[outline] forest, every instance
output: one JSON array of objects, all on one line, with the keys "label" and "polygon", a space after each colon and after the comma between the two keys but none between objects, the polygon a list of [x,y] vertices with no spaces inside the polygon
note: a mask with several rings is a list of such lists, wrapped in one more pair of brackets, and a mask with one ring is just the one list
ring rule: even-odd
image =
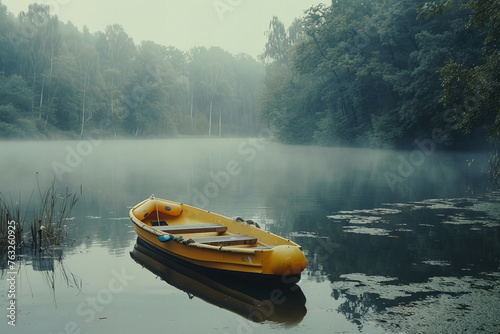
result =
[{"label": "forest", "polygon": [[329,6],[320,5],[307,10],[304,17],[286,28],[276,16],[271,22],[265,52],[261,58],[267,65],[261,108],[263,118],[275,127],[277,137],[288,143],[305,144],[378,147],[395,149],[412,147],[414,141],[430,138],[438,131],[440,144],[447,149],[468,149],[489,146],[485,138],[497,139],[500,133],[498,28],[500,0],[472,0],[465,2],[445,0],[423,3],[419,0],[371,0],[367,1],[337,0]]},{"label": "forest", "polygon": [[32,138],[45,139],[86,137],[96,135],[107,137],[166,137],[182,135],[229,136],[244,136],[256,133],[258,125],[256,103],[264,70],[263,65],[248,55],[233,55],[220,48],[193,47],[189,52],[183,52],[172,46],[164,46],[147,40],[136,45],[120,25],[110,25],[103,31],[91,34],[85,26],[81,32],[72,23],[62,23],[57,16],[51,15],[48,5],[31,4],[27,12],[21,12],[16,18],[0,2],[0,138]]},{"label": "forest", "polygon": [[44,5],[34,4],[16,17],[0,4],[0,138],[40,138],[81,137],[96,129],[111,137],[159,137],[185,135],[221,136],[252,136],[265,126],[270,127],[279,141],[292,144],[403,149],[414,147],[419,140],[434,139],[443,149],[454,150],[474,149],[497,150],[500,131],[500,59],[498,47],[500,14],[500,0],[443,0],[428,2],[420,0],[334,0],[330,4],[305,8],[304,14],[287,27],[277,17],[271,18],[264,51],[258,60],[243,54],[233,55],[218,47],[194,47],[187,52],[145,40],[137,46],[120,25],[110,25],[103,31],[92,33],[85,27],[80,31],[70,23],[63,23]]}]

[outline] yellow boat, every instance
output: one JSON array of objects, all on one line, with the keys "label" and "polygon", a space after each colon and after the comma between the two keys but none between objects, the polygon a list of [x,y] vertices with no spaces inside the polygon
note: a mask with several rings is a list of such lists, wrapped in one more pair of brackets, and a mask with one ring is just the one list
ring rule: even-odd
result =
[{"label": "yellow boat", "polygon": [[279,278],[286,283],[295,282],[307,265],[307,261],[299,245],[291,241],[261,229],[244,221],[239,221],[184,204],[156,198],[152,196],[132,208],[129,213],[138,237],[160,251],[186,262],[209,269],[231,273],[247,274],[254,277],[265,278]]},{"label": "yellow boat", "polygon": [[169,284],[187,293],[190,299],[197,297],[211,304],[230,311],[256,323],[267,321],[284,324],[288,327],[294,326],[300,323],[307,313],[306,298],[298,285],[294,284],[285,284],[278,282],[271,284],[261,284],[257,281],[240,280],[230,279],[223,275],[210,275],[209,271],[198,266],[187,266],[178,262],[172,257],[159,254],[149,248],[151,247],[139,238],[130,255],[136,262]]}]

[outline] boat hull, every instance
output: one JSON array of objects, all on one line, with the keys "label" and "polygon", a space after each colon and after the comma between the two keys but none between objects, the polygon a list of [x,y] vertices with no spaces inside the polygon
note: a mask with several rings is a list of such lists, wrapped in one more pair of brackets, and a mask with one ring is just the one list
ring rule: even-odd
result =
[{"label": "boat hull", "polygon": [[[234,273],[249,274],[253,276],[262,276],[274,279],[295,280],[305,268],[307,262],[300,246],[291,241],[262,230],[245,222],[239,222],[229,218],[200,209],[179,203],[151,198],[140,203],[130,210],[130,217],[133,222],[137,236],[155,250],[164,254],[176,257],[181,261],[205,268]],[[212,224],[224,227],[227,231],[222,234],[215,232],[205,233],[198,231],[194,233],[171,234],[160,229],[162,228],[151,226],[156,220],[159,225],[160,221],[166,225],[165,230],[172,227],[209,226],[195,224]],[[259,240],[253,244],[231,245],[222,244],[218,245],[201,243],[201,240],[224,238],[236,238],[243,236]],[[164,237],[173,237],[170,241],[159,241]]]},{"label": "boat hull", "polygon": [[169,284],[189,294],[190,298],[197,297],[207,302],[235,313],[251,321],[258,322],[270,321],[293,326],[301,322],[307,312],[306,305],[306,299],[298,284],[284,284],[280,281],[263,284],[258,280],[247,280],[229,275],[221,275],[210,269],[206,269],[186,263],[180,262],[178,258],[159,254],[157,250],[153,250],[150,245],[138,238],[133,250],[129,253],[135,261]]},{"label": "boat hull", "polygon": [[178,263],[178,264],[199,272],[210,277],[224,277],[229,280],[233,278],[241,282],[250,282],[259,281],[266,282],[289,285],[298,283],[301,277],[301,273],[295,274],[277,275],[267,274],[263,274],[259,272],[252,272],[245,270],[231,270],[218,268],[209,264],[203,265],[197,264],[188,259],[184,259],[176,254],[168,253],[163,249],[151,244],[144,240],[138,237],[136,243],[160,256],[167,258]]}]

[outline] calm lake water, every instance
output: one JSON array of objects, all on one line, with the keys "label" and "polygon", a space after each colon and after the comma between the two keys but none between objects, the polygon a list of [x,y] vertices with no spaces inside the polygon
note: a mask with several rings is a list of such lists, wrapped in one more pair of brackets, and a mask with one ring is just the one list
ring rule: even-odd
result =
[{"label": "calm lake water", "polygon": [[[2,267],[0,286],[0,333],[133,333],[142,332],[197,333],[373,333],[499,333],[500,326],[500,194],[488,192],[483,174],[487,169],[487,155],[467,153],[442,153],[430,146],[407,152],[283,145],[258,139],[173,139],[169,140],[144,140],[33,142],[0,142],[0,191],[5,198],[26,205],[38,182],[43,190],[55,179],[58,190],[77,192],[82,184],[84,193],[67,222],[67,237],[64,247],[35,253],[27,247],[17,255],[15,282],[16,306],[16,328],[8,325],[10,277],[5,249],[0,252]],[[258,222],[263,229],[288,237],[302,245],[309,263],[299,284],[285,291],[279,302],[272,298],[274,286],[253,286],[201,277],[149,253],[139,245],[127,212],[131,207],[153,194],[158,197],[193,205],[231,217],[238,216]]]}]

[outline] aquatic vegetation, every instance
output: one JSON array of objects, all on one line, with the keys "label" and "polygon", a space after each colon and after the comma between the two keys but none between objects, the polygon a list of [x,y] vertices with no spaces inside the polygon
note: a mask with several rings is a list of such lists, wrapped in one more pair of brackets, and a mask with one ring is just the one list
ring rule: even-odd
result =
[{"label": "aquatic vegetation", "polygon": [[20,223],[20,208],[16,207],[14,210],[10,210],[0,192],[0,246],[5,246],[8,242],[8,232],[9,228],[14,229],[15,240],[21,240],[22,230],[23,232],[23,227]]},{"label": "aquatic vegetation", "polygon": [[36,216],[31,226],[31,234],[35,247],[37,244],[37,235],[38,233],[39,245],[42,248],[44,240],[50,245],[60,245],[65,235],[65,227],[64,222],[70,218],[71,211],[76,204],[83,193],[83,187],[80,186],[80,192],[70,193],[67,186],[64,193],[59,193],[55,186],[55,180],[43,194],[39,186],[38,189],[41,202]]},{"label": "aquatic vegetation", "polygon": [[[33,248],[38,248],[61,245],[65,236],[67,235],[65,221],[69,220],[71,212],[83,193],[83,186],[76,192],[70,192],[67,186],[63,192],[59,192],[55,184],[55,180],[43,191],[37,179],[37,189],[32,192],[26,205],[22,204],[21,195],[18,201],[14,201],[11,196],[8,202],[0,192],[0,236],[0,245],[4,245],[7,241],[7,231],[9,223],[15,221],[16,243],[17,247],[19,248],[26,244],[26,239],[30,239]],[[33,195],[36,191],[39,196],[39,201],[32,205]],[[29,229],[25,231],[24,226],[27,222],[31,222]],[[28,212],[35,212],[31,218],[27,216]]]}]

